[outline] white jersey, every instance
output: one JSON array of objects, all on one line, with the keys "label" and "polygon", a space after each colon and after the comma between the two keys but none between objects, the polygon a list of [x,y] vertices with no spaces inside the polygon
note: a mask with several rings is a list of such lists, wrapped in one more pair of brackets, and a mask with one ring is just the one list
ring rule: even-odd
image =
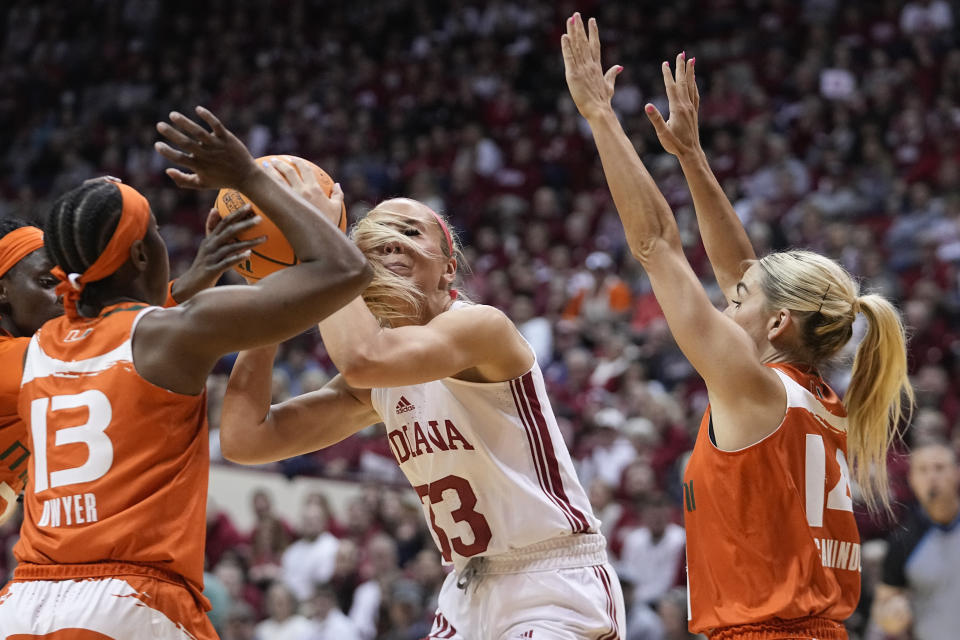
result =
[{"label": "white jersey", "polygon": [[600,524],[577,477],[548,400],[540,368],[537,363],[520,378],[498,383],[475,383],[449,378],[410,386],[372,389],[372,404],[385,423],[390,446],[402,470],[419,495],[434,539],[446,563],[462,569],[470,557],[496,555],[554,538],[577,533],[597,532]]}]

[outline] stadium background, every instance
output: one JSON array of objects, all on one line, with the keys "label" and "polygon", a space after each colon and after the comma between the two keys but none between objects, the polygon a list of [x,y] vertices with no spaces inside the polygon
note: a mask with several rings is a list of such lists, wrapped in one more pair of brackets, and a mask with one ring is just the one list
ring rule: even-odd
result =
[{"label": "stadium background", "polygon": [[[679,472],[705,403],[704,388],[671,339],[644,275],[629,257],[590,136],[566,92],[558,43],[564,19],[575,10],[599,19],[607,64],[624,64],[614,102],[625,128],[677,214],[691,262],[708,283],[711,277],[680,168],[660,147],[641,107],[648,100],[666,110],[658,64],[684,49],[698,58],[702,143],[759,251],[804,245],[839,260],[869,287],[895,299],[911,328],[910,365],[919,404],[904,441],[943,436],[960,448],[958,307],[960,250],[960,52],[956,26],[960,3],[949,1],[733,0],[622,2],[284,0],[245,2],[7,0],[0,8],[0,213],[42,221],[53,197],[93,175],[114,174],[147,194],[170,248],[173,273],[182,272],[196,250],[214,193],[178,191],[163,174],[153,124],[171,110],[206,104],[247,142],[254,154],[289,153],[312,159],[343,184],[352,221],[382,198],[403,193],[448,214],[465,241],[471,270],[464,287],[473,299],[506,309],[536,347],[556,410],[627,587],[631,638],[682,638],[684,613],[682,547],[651,547],[649,531],[680,520]],[[336,604],[353,615],[360,638],[414,638],[424,634],[442,573],[424,524],[379,432],[374,428],[335,447],[261,470],[264,485],[276,486],[289,506],[291,492],[279,477],[297,477],[297,505],[252,513],[252,495],[231,495],[236,520],[256,524],[238,528],[214,499],[208,529],[208,581],[218,626],[226,639],[253,637],[255,622],[283,607],[284,595],[269,585],[283,577],[283,551],[309,526],[326,528],[332,587],[301,603],[307,615]],[[275,401],[319,387],[334,373],[315,332],[285,344],[274,372]],[[885,535],[897,520],[875,521],[860,513],[864,550],[864,602],[850,625],[854,637],[877,638],[865,620]],[[891,487],[899,517],[911,502],[902,456],[893,455]],[[302,494],[324,514],[327,490],[303,477],[343,479],[324,518],[298,504]],[[212,426],[230,363],[225,360],[209,383]],[[17,537],[14,524],[2,529],[5,551]],[[2,554],[0,577],[12,570],[9,553]],[[842,389],[845,375],[839,366],[832,379]],[[676,541],[676,529],[668,527],[662,539]]]}]

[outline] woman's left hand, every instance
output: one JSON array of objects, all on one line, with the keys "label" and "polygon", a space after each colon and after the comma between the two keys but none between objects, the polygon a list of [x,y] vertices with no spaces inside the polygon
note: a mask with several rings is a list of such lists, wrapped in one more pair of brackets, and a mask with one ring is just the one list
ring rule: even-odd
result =
[{"label": "woman's left hand", "polygon": [[684,52],[677,56],[675,76],[671,73],[669,63],[665,61],[662,66],[665,87],[669,103],[669,119],[665,122],[657,107],[648,103],[645,108],[646,114],[653,124],[658,138],[666,151],[678,157],[700,152],[698,125],[699,94],[695,79],[694,67],[695,57],[687,60]]}]

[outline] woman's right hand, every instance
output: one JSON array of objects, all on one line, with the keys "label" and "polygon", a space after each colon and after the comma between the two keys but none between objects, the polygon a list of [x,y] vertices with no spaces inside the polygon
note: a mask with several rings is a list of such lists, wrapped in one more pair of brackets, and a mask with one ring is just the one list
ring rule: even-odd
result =
[{"label": "woman's right hand", "polygon": [[166,172],[180,188],[201,189],[232,188],[244,193],[247,182],[261,170],[243,143],[221,123],[213,113],[198,105],[195,110],[197,115],[211,127],[209,131],[195,121],[176,111],[169,113],[170,123],[160,122],[156,124],[157,131],[180,150],[164,142],[155,142],[155,148],[163,157],[192,171],[188,173],[169,167]]},{"label": "woman's right hand", "polygon": [[654,126],[658,138],[666,151],[678,157],[689,155],[701,151],[698,124],[699,94],[695,79],[694,67],[695,57],[687,60],[684,52],[677,56],[675,77],[671,74],[669,62],[662,62],[662,71],[669,104],[669,119],[665,122],[658,109],[652,104],[648,103],[645,108],[645,112]]},{"label": "woman's right hand", "polygon": [[310,163],[298,157],[290,156],[290,162],[277,159],[270,161],[267,171],[269,175],[282,185],[291,187],[295,192],[323,213],[334,225],[338,225],[343,213],[343,202],[344,196],[339,183],[334,184],[330,195],[328,196],[316,176]]}]

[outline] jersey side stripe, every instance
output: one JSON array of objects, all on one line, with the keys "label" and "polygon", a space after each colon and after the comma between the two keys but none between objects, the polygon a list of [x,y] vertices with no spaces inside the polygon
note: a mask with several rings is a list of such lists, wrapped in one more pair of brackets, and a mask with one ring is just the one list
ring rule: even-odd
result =
[{"label": "jersey side stripe", "polygon": [[533,380],[532,372],[523,376],[522,381],[527,393],[527,399],[544,443],[544,450],[549,471],[551,482],[557,495],[580,526],[575,532],[584,532],[588,530],[589,526],[586,518],[580,510],[573,506],[566,494],[563,485],[559,465],[546,421],[543,415]]},{"label": "jersey side stripe", "polygon": [[108,370],[119,363],[132,363],[132,353],[129,339],[125,341],[119,346],[104,354],[87,359],[72,361],[63,361],[47,355],[39,345],[38,336],[34,335],[30,342],[21,383],[21,387],[37,378],[41,378],[50,376],[75,378],[85,375],[94,375]]},{"label": "jersey side stripe", "polygon": [[538,480],[543,491],[556,505],[568,521],[572,532],[575,528],[575,523],[571,516],[565,509],[557,497],[547,487],[544,478],[545,473],[544,464],[541,455],[536,433],[532,426],[532,422],[521,399],[522,395],[517,381],[513,379],[510,384],[520,419],[524,426],[528,440]]}]

